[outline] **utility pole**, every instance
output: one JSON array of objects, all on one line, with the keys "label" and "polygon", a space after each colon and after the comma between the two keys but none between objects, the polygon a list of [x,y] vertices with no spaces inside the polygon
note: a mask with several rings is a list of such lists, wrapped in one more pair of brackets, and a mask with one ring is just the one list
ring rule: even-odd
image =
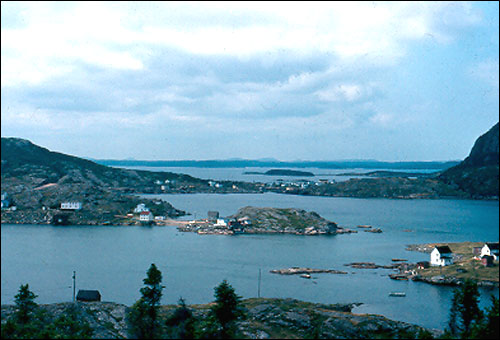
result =
[{"label": "utility pole", "polygon": [[258,284],[258,298],[260,298],[260,294],[261,280],[261,269],[259,268]]},{"label": "utility pole", "polygon": [[73,280],[73,302],[75,302],[75,291],[76,283],[75,285],[76,275],[76,271],[73,271],[73,278],[72,276]]}]

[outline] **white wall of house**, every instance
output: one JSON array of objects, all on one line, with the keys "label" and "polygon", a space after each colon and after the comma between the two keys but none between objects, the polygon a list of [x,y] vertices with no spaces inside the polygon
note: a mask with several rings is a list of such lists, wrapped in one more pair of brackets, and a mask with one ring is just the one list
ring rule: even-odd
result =
[{"label": "white wall of house", "polygon": [[61,203],[61,209],[76,210],[80,210],[82,207],[82,203],[80,202],[65,202]]},{"label": "white wall of house", "polygon": [[482,247],[480,256],[482,257],[487,255],[492,256],[493,256],[495,261],[498,260],[498,253],[496,254],[490,250],[490,249],[486,243],[483,247]]},{"label": "white wall of house", "polygon": [[448,254],[444,255],[440,253],[437,249],[438,248],[434,248],[430,256],[430,265],[433,266],[444,266],[451,265],[453,262],[451,254]]},{"label": "white wall of house", "polygon": [[215,225],[216,226],[227,226],[227,224],[226,220],[222,219],[217,219],[217,221]]},{"label": "white wall of house", "polygon": [[142,221],[152,221],[153,219],[154,218],[152,213],[148,212],[149,213],[141,213],[139,217],[139,220]]}]

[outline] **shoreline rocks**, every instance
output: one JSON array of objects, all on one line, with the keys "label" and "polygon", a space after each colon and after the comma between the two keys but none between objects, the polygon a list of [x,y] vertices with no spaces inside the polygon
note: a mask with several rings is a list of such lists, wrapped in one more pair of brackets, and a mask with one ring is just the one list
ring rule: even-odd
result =
[{"label": "shoreline rocks", "polygon": [[315,269],[303,267],[290,267],[292,268],[279,269],[271,270],[270,273],[284,275],[292,275],[313,274],[319,273],[340,274],[348,274],[347,272],[343,271],[336,270],[330,269]]}]

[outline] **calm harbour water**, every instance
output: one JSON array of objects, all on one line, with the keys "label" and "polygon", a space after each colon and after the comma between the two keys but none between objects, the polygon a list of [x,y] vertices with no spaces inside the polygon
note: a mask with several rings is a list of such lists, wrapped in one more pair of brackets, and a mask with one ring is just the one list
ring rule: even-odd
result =
[{"label": "calm harbour water", "polygon": [[[243,298],[257,297],[259,268],[262,272],[261,297],[290,297],[312,302],[333,303],[363,302],[353,312],[381,314],[393,319],[441,329],[446,326],[453,288],[434,286],[422,283],[390,280],[387,275],[393,272],[386,269],[366,270],[346,268],[345,263],[361,261],[389,264],[392,258],[403,258],[413,261],[428,260],[428,254],[405,251],[405,245],[415,243],[477,241],[499,241],[499,202],[460,200],[405,200],[310,197],[268,193],[263,194],[232,194],[146,195],[159,197],[192,214],[189,218],[204,218],[208,210],[217,210],[224,216],[234,213],[239,208],[247,205],[281,207],[292,207],[312,210],[344,227],[353,228],[360,224],[369,224],[384,230],[381,234],[366,233],[361,230],[356,234],[328,236],[264,235],[202,235],[178,232],[175,227],[125,227],[1,225],[1,302],[11,304],[20,284],[27,283],[37,295],[39,303],[72,301],[72,270],[77,272],[77,289],[99,289],[104,301],[113,301],[131,305],[139,296],[143,278],[151,263],[155,263],[163,273],[163,282],[166,287],[162,303],[175,303],[182,296],[189,304],[213,301],[213,288],[225,278]],[[293,266],[347,270],[348,275],[317,274],[309,281],[296,276],[282,276],[269,273],[271,269],[287,268]],[[489,305],[489,293],[498,296],[498,289],[488,290],[482,289],[482,304]],[[406,298],[388,297],[389,292],[406,292]]]}]

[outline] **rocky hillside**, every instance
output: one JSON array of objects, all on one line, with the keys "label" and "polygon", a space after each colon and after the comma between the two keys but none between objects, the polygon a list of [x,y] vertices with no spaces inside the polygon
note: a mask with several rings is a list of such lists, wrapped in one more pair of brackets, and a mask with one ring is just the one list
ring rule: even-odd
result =
[{"label": "rocky hillside", "polygon": [[11,178],[15,178],[25,185],[36,187],[51,183],[64,184],[80,183],[89,186],[96,186],[103,188],[123,189],[129,192],[145,192],[154,191],[158,187],[154,181],[175,181],[177,186],[188,185],[199,185],[208,186],[208,182],[190,176],[164,172],[135,171],[104,166],[88,160],[52,151],[34,144],[27,140],[18,138],[1,138],[1,163],[2,185],[5,179],[9,184]]},{"label": "rocky hillside", "polygon": [[238,210],[237,213],[229,217],[237,219],[248,218],[251,222],[251,226],[245,228],[245,232],[265,233],[270,232],[295,233],[305,234],[328,233],[334,234],[337,230],[337,224],[325,219],[315,212],[308,212],[302,209],[288,208],[284,209],[267,207],[263,208],[247,206]]},{"label": "rocky hillside", "polygon": [[142,199],[130,194],[157,193],[217,192],[258,192],[257,187],[250,183],[222,181],[219,186],[214,186],[212,182],[192,177],[188,175],[165,172],[156,172],[113,168],[80,158],[51,151],[20,138],[1,138],[1,170],[2,194],[7,193],[9,206],[16,206],[15,210],[2,208],[2,223],[17,223],[40,224],[50,223],[54,216],[63,213],[59,209],[61,203],[75,201],[82,203],[82,209],[68,214],[70,224],[130,224],[135,222],[122,219],[128,213],[139,203],[146,203],[155,216],[160,215],[173,217],[185,214],[165,202]]},{"label": "rocky hillside", "polygon": [[[392,338],[414,338],[424,329],[418,326],[402,322],[391,320],[379,315],[355,314],[351,313],[352,304],[330,305],[305,302],[292,299],[281,299],[256,298],[242,300],[248,319],[238,322],[238,330],[241,337],[253,339],[280,338],[320,338],[341,339],[352,338],[363,339]],[[97,339],[110,338],[129,338],[129,331],[125,320],[128,307],[124,305],[110,302],[96,302],[82,303],[78,302],[76,306],[78,311],[78,318],[87,321],[93,330],[93,338]],[[72,303],[60,303],[39,306],[55,319],[73,305]],[[189,306],[196,318],[202,320],[207,317],[210,304]],[[2,325],[14,311],[14,306],[2,305],[1,310]],[[176,306],[161,306],[160,317],[165,318],[172,314]]]},{"label": "rocky hillside", "polygon": [[489,131],[478,138],[474,144],[468,157],[463,161],[457,165],[443,172],[439,177],[440,180],[448,184],[456,187],[468,194],[472,198],[494,198],[498,199],[499,193],[499,122],[489,130]]}]

